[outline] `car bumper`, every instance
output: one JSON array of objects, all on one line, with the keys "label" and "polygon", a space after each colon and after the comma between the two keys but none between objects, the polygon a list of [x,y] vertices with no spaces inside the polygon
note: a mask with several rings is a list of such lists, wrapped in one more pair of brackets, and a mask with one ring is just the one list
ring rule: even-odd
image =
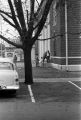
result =
[{"label": "car bumper", "polygon": [[11,86],[0,86],[0,90],[18,90],[19,89],[19,85],[15,85]]}]

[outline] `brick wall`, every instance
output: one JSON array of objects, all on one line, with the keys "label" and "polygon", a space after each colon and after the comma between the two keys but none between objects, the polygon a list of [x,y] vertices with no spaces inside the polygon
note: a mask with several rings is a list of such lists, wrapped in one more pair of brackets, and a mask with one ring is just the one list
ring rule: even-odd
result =
[{"label": "brick wall", "polygon": [[[68,60],[68,64],[81,64],[81,57],[80,59],[81,53],[81,41],[80,34],[79,34],[81,31],[81,0],[67,0],[67,23],[68,29],[67,27],[68,33],[68,58],[69,56]],[[66,48],[65,31],[65,4],[64,6],[65,0],[62,0],[58,0],[57,3],[59,3],[59,1],[60,1],[61,4],[59,6],[56,10],[57,10],[56,22],[57,22],[55,26],[53,26],[53,6],[52,4],[51,13],[51,36],[53,36],[55,30],[56,35],[57,34],[63,35],[59,37],[57,37],[55,38],[55,42],[54,39],[52,39],[51,46],[52,46],[51,49],[52,52],[51,55],[54,56],[52,60],[52,62],[56,63],[57,64],[64,64],[62,65],[66,64],[66,58],[62,58],[65,57],[66,57]],[[56,54],[54,54],[54,49],[56,52]],[[60,58],[57,58],[58,57]]]},{"label": "brick wall", "polygon": [[67,15],[68,19],[68,45],[69,47],[68,52],[69,56],[81,56],[81,41],[80,34],[79,34],[81,31],[81,24],[80,26],[81,22],[80,24],[81,20],[81,0],[70,0],[68,3],[68,17]]}]

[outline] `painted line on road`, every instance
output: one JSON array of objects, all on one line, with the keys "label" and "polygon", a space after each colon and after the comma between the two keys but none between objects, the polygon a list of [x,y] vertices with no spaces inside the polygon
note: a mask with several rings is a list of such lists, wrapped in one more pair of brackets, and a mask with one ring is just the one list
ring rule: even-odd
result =
[{"label": "painted line on road", "polygon": [[31,85],[28,85],[28,89],[30,94],[31,100],[34,104],[35,103],[35,99],[31,88]]},{"label": "painted line on road", "polygon": [[80,90],[81,90],[81,87],[80,87],[74,83],[70,81],[67,81],[76,87]]}]

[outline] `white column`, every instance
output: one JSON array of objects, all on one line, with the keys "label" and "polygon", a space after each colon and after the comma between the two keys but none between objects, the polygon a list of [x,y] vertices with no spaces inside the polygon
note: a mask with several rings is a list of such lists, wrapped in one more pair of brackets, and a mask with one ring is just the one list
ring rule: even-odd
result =
[{"label": "white column", "polygon": [[[49,25],[50,19],[50,12],[48,15],[48,21],[47,19],[48,24],[47,29],[47,38],[50,38],[50,23]],[[50,39],[48,39],[47,42],[48,49],[50,52]]]},{"label": "white column", "polygon": [[[48,38],[50,38],[50,24],[48,26]],[[48,49],[50,52],[50,39],[48,41]],[[48,19],[50,19],[50,14],[49,17]]]},{"label": "white column", "polygon": [[[38,45],[40,46],[38,46],[39,52],[39,58],[40,60],[43,55],[45,51],[49,50],[50,52],[50,40],[47,40],[43,41],[39,41]],[[42,33],[41,32],[42,35],[41,34],[40,39],[45,39],[50,37],[50,25],[47,25],[47,28],[43,28]],[[48,19],[47,21],[49,24],[50,15],[48,15]]]}]

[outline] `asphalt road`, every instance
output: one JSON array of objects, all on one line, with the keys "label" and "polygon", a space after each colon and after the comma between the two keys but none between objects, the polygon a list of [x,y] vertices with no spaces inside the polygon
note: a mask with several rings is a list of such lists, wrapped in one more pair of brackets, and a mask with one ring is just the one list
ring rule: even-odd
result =
[{"label": "asphalt road", "polygon": [[32,102],[31,97],[29,93],[27,85],[26,85],[23,83],[20,84],[20,90],[18,91],[16,96],[13,96],[7,93],[0,94],[0,120],[81,120],[81,98],[80,93],[81,91],[77,88],[71,84],[66,82],[58,82],[53,83],[35,83],[35,84],[31,86],[34,98],[35,98],[35,103]]},{"label": "asphalt road", "polygon": [[80,104],[71,102],[72,103],[59,102],[55,102],[40,104],[36,103],[34,104],[30,102],[24,101],[16,101],[12,102],[0,102],[0,120],[81,120],[80,117],[81,119],[80,112],[81,108],[80,107],[81,105]]},{"label": "asphalt road", "polygon": [[[73,81],[74,77],[76,79],[78,76],[78,80],[80,76],[81,78],[81,73],[75,74],[77,73],[73,73],[61,71],[54,69],[48,68],[50,67],[44,68],[41,67],[37,68],[33,68],[33,74],[35,82],[31,87],[32,93],[31,95],[28,89],[28,86],[21,82],[25,79],[21,79],[24,78],[24,71],[22,68],[21,63],[18,68],[19,74],[19,76],[21,80],[20,86],[20,90],[17,92],[16,96],[11,95],[7,93],[0,93],[0,120],[81,120],[81,89],[79,88],[80,86],[81,87],[80,81],[76,80]],[[75,85],[68,82],[68,78],[71,79],[72,82],[79,86],[79,87],[76,87]],[[35,101],[33,103],[32,98],[32,94]],[[49,79],[45,81],[43,79]],[[52,81],[50,81],[50,76],[51,78]],[[43,78],[41,79],[41,75]],[[40,78],[41,80],[41,82],[40,83]]]}]

